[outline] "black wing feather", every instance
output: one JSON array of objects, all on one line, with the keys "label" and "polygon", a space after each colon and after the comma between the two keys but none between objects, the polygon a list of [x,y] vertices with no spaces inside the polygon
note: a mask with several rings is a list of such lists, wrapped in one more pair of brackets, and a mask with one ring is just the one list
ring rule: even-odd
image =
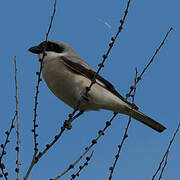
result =
[{"label": "black wing feather", "polygon": [[[61,58],[64,62],[64,63],[66,66],[68,68],[73,72],[77,74],[80,74],[86,77],[92,81],[96,73],[96,72],[90,69],[88,69],[78,63],[73,62],[68,59],[67,57],[63,56]],[[132,105],[130,102],[129,102],[119,94],[111,83],[98,74],[96,75],[96,79],[103,83],[105,86],[100,85],[102,84],[98,84],[105,88],[118,97],[123,101],[130,105],[131,107]],[[134,109],[138,110],[138,107],[137,106],[133,104],[133,106]]]}]

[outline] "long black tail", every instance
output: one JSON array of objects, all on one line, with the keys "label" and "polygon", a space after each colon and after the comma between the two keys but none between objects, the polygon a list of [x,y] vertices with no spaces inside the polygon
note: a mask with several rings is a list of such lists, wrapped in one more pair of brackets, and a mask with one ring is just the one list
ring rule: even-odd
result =
[{"label": "long black tail", "polygon": [[132,117],[137,120],[141,122],[155,130],[159,132],[163,132],[166,128],[164,126],[152,119],[146,115],[136,110],[132,110]]}]

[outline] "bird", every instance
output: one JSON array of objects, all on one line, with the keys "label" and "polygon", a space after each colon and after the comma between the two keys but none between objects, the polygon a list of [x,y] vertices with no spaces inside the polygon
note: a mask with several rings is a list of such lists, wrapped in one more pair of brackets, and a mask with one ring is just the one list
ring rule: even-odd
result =
[{"label": "bird", "polygon": [[[124,98],[115,88],[110,82],[98,74],[96,72],[86,61],[81,58],[71,46],[64,42],[55,40],[47,40],[42,42],[38,45],[32,47],[28,49],[31,53],[38,55],[39,60],[42,60],[42,75],[48,87],[52,92],[55,96],[74,109],[78,108],[79,112],[77,116],[81,115],[84,112],[93,110],[97,111],[102,109],[111,111],[117,113],[128,115],[146,125],[158,132],[162,132],[166,129],[163,125],[156,121],[139,111],[139,108],[135,104],[131,103]],[[91,83],[94,79],[95,78],[94,83],[87,94],[87,89]]]}]

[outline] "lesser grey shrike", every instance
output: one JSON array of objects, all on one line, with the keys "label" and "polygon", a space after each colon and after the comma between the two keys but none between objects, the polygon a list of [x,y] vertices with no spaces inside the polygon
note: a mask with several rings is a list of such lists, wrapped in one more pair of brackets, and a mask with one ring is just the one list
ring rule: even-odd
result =
[{"label": "lesser grey shrike", "polygon": [[[95,72],[73,49],[73,48],[66,43],[53,40],[48,40],[46,43],[45,41],[36,46],[35,46],[28,50],[33,53],[38,54],[39,59],[42,59],[44,53],[42,72],[43,77],[47,85],[52,92],[61,100],[71,107],[75,109],[77,105],[82,98],[94,77]],[[83,100],[86,102],[81,103],[78,109],[81,113],[85,111],[93,110],[97,110],[104,109],[123,114],[130,115],[135,119],[141,122],[155,130],[161,132],[166,129],[164,126],[139,111],[137,106],[132,104],[129,102],[119,94],[111,83],[99,75],[97,74],[95,83],[91,88],[86,97],[84,96]]]}]

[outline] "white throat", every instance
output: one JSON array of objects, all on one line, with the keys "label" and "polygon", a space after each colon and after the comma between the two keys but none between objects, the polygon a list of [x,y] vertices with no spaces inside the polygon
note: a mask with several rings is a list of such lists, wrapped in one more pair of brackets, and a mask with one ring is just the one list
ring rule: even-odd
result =
[{"label": "white throat", "polygon": [[[64,54],[66,53],[58,53],[51,51],[47,51],[45,52],[46,56],[45,54],[43,61],[45,63],[50,61],[54,59],[55,58],[62,56],[66,55]],[[41,54],[38,54],[38,58],[41,59],[43,58],[43,53],[39,53]]]}]

